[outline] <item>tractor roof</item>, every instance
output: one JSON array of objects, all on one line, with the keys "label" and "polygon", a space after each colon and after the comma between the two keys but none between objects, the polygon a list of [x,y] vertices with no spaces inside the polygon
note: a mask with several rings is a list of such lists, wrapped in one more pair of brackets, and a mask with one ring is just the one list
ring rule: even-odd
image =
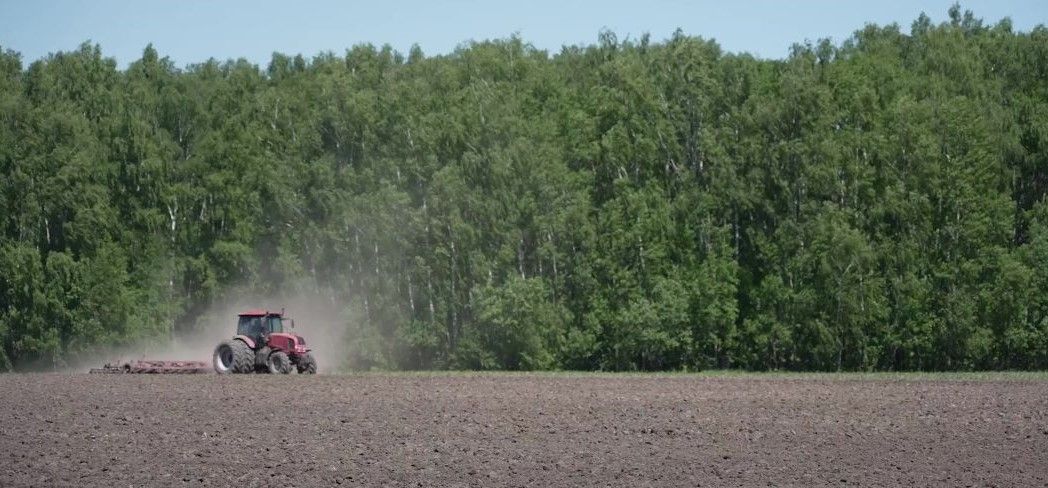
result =
[{"label": "tractor roof", "polygon": [[265,309],[250,309],[237,314],[240,316],[258,316],[260,317],[273,315],[280,316],[283,315],[279,312],[275,312],[269,311]]}]

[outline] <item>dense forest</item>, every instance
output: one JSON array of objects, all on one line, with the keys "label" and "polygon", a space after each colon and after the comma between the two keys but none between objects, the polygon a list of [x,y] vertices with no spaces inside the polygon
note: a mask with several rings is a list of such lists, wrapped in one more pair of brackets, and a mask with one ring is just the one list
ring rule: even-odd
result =
[{"label": "dense forest", "polygon": [[600,34],[594,45],[565,47],[553,55],[518,38],[468,43],[441,57],[365,45],[309,58],[276,54],[265,69],[245,61],[209,61],[180,69],[150,46],[124,70],[92,43],[24,65],[18,53],[0,48],[0,370],[61,366],[104,345],[132,344],[192,332],[210,305],[242,293],[295,293],[319,296],[339,306],[347,333],[343,367],[358,369],[478,368],[485,369],[683,370],[722,368],[810,370],[933,370],[1047,368],[1048,360],[1048,28],[1016,33],[1008,19],[990,25],[955,6],[940,26],[923,15],[909,27],[867,25],[845,41],[796,44],[785,59],[769,60],[725,52],[715,42],[677,32],[662,42]]}]

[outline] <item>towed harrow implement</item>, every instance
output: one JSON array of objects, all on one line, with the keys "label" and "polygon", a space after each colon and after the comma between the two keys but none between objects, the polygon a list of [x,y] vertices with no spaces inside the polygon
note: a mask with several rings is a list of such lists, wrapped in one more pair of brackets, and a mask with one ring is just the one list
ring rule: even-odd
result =
[{"label": "towed harrow implement", "polygon": [[103,368],[92,368],[89,373],[100,374],[199,374],[211,372],[211,367],[208,363],[201,361],[171,361],[149,360],[134,360],[121,362],[107,363]]}]

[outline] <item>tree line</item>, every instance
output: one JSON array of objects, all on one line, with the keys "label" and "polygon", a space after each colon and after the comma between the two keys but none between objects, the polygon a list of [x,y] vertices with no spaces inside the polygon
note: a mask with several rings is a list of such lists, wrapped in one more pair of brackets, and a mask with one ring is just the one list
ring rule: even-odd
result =
[{"label": "tree line", "polygon": [[662,42],[600,33],[597,43],[547,53],[517,37],[465,44],[447,56],[365,45],[310,58],[275,53],[265,69],[244,60],[203,62],[180,69],[150,46],[124,70],[90,43],[24,65],[18,52],[0,52],[0,370],[61,366],[100,348],[192,332],[210,305],[243,293],[320,294],[340,309],[348,337],[342,366],[355,369],[505,369],[690,370],[710,368],[854,370],[1044,369],[1048,360],[1048,28],[1016,33],[1008,19],[990,25],[955,6],[941,25],[922,15],[909,27],[867,25],[839,45],[826,40],[795,45],[784,60],[725,52],[715,42],[677,32]]}]

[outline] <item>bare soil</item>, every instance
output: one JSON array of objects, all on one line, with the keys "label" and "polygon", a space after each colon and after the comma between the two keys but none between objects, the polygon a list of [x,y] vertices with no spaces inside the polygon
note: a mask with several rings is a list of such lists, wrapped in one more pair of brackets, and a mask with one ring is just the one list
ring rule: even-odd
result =
[{"label": "bare soil", "polygon": [[186,376],[25,374],[0,376],[0,486],[527,486],[709,486],[713,485],[1044,486],[1048,483],[1048,381],[866,380],[810,378],[583,375],[506,375]]}]

